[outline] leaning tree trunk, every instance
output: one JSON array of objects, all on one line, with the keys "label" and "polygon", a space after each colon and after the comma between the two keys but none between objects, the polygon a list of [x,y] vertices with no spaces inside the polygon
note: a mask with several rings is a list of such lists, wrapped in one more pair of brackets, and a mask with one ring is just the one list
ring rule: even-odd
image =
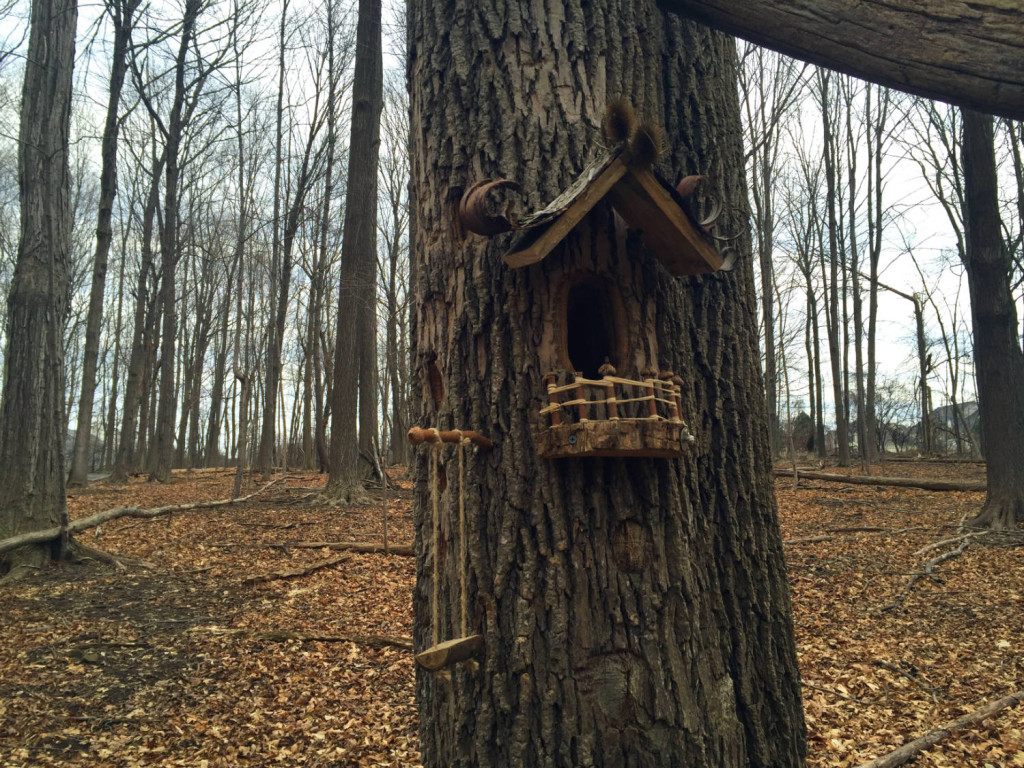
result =
[{"label": "leaning tree trunk", "polygon": [[967,231],[967,247],[964,261],[969,282],[974,338],[974,354],[982,429],[987,467],[987,498],[981,513],[967,524],[981,527],[1009,528],[1024,520],[1024,407],[1024,356],[1017,340],[1017,314],[1010,281],[1012,262],[1001,237],[992,121],[991,117],[964,110],[963,157],[966,207],[964,218]]},{"label": "leaning tree trunk", "polygon": [[[71,92],[77,12],[75,0],[38,0],[32,4],[31,27],[23,88],[21,122],[18,148],[21,227],[19,247],[7,305],[7,345],[5,350],[3,401],[0,411],[0,540],[21,533],[67,525],[64,445],[66,428],[62,329],[69,302],[72,216],[70,204],[69,135]],[[0,559],[2,573],[22,566],[37,567],[53,556],[62,556],[67,545],[66,533],[56,544],[29,546],[8,553]]]},{"label": "leaning tree trunk", "polygon": [[[732,41],[658,12],[651,1],[593,0],[584,12],[576,4],[481,1],[470,13],[448,0],[414,0],[408,14],[412,136],[412,362],[417,375],[413,408],[423,426],[478,430],[496,441],[492,452],[466,456],[463,492],[454,448],[440,454],[441,551],[432,548],[431,477],[425,448],[414,461],[417,568],[415,640],[419,649],[461,631],[459,570],[467,560],[468,631],[485,637],[477,662],[437,674],[419,671],[417,685],[423,766],[801,766],[805,740],[790,607],[771,481],[765,403],[761,390],[753,277],[749,257],[731,274],[675,281],[599,206],[589,229],[570,233],[563,253],[514,272],[500,261],[506,242],[463,237],[452,215],[465,188],[481,178],[515,174],[532,206],[548,202],[567,184],[599,148],[598,126],[608,100],[626,94],[651,121],[665,125],[672,152],[664,171],[710,174],[715,192],[738,210],[745,197]],[[646,362],[684,374],[684,409],[698,439],[683,459],[539,459],[533,436],[547,400],[538,348],[545,331],[543,306],[555,298],[567,259],[598,243],[609,278],[635,312],[623,374]],[[460,493],[466,502],[468,558],[460,550],[457,520]],[[720,226],[727,233],[741,232],[746,220],[734,214]],[[432,611],[435,557],[439,571],[437,612]],[[749,234],[743,231],[741,248],[750,254]]]},{"label": "leaning tree trunk", "polygon": [[120,124],[118,114],[121,92],[127,69],[127,53],[134,12],[139,0],[131,0],[122,5],[118,2],[112,3],[109,9],[114,27],[114,41],[107,112],[101,146],[102,169],[100,176],[100,194],[91,290],[87,318],[81,393],[79,401],[76,433],[69,478],[69,485],[84,485],[88,476],[92,420],[108,258],[113,233],[111,225],[113,204],[117,190],[117,146]]}]

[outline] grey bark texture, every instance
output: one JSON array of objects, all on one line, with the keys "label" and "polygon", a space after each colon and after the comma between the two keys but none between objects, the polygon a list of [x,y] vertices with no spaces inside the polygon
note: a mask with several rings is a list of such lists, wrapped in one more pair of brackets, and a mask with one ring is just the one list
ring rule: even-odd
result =
[{"label": "grey bark texture", "polygon": [[376,340],[376,328],[369,322],[365,302],[375,303],[376,241],[377,177],[381,111],[383,107],[383,71],[381,33],[381,0],[360,0],[357,30],[348,178],[342,246],[337,337],[334,367],[329,492],[339,496],[357,495],[362,486],[359,462],[362,439],[357,430],[357,413],[360,430],[365,426],[365,410],[358,405],[365,399],[376,403],[376,392],[362,389],[370,379],[375,390],[376,374],[363,376],[361,369],[368,359],[363,349],[367,337]]},{"label": "grey bark texture", "polygon": [[[64,443],[66,431],[62,329],[69,302],[72,217],[70,203],[69,138],[71,91],[77,12],[75,0],[39,0],[32,4],[28,53],[26,58],[18,152],[21,234],[7,306],[7,344],[4,357],[3,403],[0,407],[0,538],[56,526],[67,529]],[[37,566],[65,553],[68,542],[66,532],[56,543],[24,547],[8,553],[0,560],[0,573],[17,572],[20,566]]]},{"label": "grey bark texture", "polygon": [[1024,13],[1019,3],[1002,0],[983,0],[967,3],[951,3],[946,0],[883,0],[868,4],[843,0],[756,0],[739,3],[728,0],[659,0],[660,7],[685,15],[758,44],[810,62],[900,90],[1018,120],[1024,119]]},{"label": "grey bark texture", "polygon": [[[484,649],[476,660],[433,675],[419,669],[417,685],[423,765],[456,768],[503,766],[799,766],[804,764],[805,738],[789,600],[773,493],[748,232],[739,244],[748,257],[730,274],[675,281],[603,207],[544,262],[513,272],[500,261],[507,242],[462,235],[452,215],[464,188],[482,178],[507,176],[521,182],[531,207],[550,201],[600,148],[599,127],[608,100],[623,95],[668,134],[665,173],[707,173],[715,194],[739,209],[745,198],[732,40],[658,12],[653,2],[525,3],[484,0],[470,7],[447,0],[414,0],[407,5],[412,134],[412,316],[413,412],[421,426],[477,430],[497,442],[492,452],[466,455],[464,488],[454,448],[442,449],[438,474],[440,546],[434,550],[428,447],[417,449],[414,466],[417,569],[414,639],[418,650],[461,633],[459,572],[468,568],[466,628],[484,636]],[[683,373],[685,412],[698,440],[683,459],[538,459],[532,432],[542,427],[545,317],[568,270],[595,270],[594,248],[629,309],[626,375],[646,360]],[[460,495],[466,505],[466,552],[461,551],[457,513]],[[722,220],[721,231],[740,232],[746,217],[736,214]],[[434,564],[439,601],[433,611]]]}]

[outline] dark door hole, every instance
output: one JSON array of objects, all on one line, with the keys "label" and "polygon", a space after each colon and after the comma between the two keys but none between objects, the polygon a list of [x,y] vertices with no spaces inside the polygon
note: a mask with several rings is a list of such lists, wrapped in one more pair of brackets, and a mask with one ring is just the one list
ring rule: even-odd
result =
[{"label": "dark door hole", "polygon": [[614,343],[614,312],[607,285],[599,278],[588,278],[572,286],[568,294],[566,308],[566,341],[568,358],[575,371],[582,373],[585,378],[596,379],[601,377],[597,371],[606,360],[616,365]]}]

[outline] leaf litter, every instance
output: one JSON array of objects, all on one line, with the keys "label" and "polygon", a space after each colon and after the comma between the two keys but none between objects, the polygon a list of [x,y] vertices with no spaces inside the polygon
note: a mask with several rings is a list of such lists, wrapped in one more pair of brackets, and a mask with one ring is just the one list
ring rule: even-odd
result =
[{"label": "leaf litter", "polygon": [[[412,635],[411,593],[416,573],[412,557],[361,552],[300,576],[245,584],[253,576],[303,569],[340,554],[326,548],[296,548],[299,542],[383,542],[380,492],[369,507],[335,507],[320,498],[323,475],[292,473],[262,495],[238,506],[187,512],[153,520],[117,520],[80,536],[85,543],[131,558],[122,572],[94,564],[63,566],[0,590],[0,763],[4,768],[162,766],[201,768],[256,766],[418,766],[413,660],[409,651],[392,643]],[[923,564],[959,543],[916,554],[929,545],[956,537],[958,522],[978,509],[984,495],[803,481],[799,490],[782,476],[775,483],[792,596],[812,768],[843,768],[859,765],[1024,685],[1024,662],[1018,649],[1024,633],[1024,546],[989,546],[982,537],[922,578]],[[176,472],[170,483],[93,484],[68,498],[73,519],[130,502],[143,508],[230,496],[233,471]],[[1024,711],[1017,707],[938,745],[907,764],[920,768],[977,767],[1024,768]],[[409,482],[388,493],[390,543],[409,544],[413,536]],[[983,467],[924,462],[887,467],[884,474],[978,480]],[[336,640],[351,635],[381,639],[377,644]]]}]

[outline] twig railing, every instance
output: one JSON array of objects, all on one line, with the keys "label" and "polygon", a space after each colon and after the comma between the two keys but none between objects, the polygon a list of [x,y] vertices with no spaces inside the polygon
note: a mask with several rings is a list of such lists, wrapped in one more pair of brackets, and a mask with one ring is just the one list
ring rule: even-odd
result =
[{"label": "twig railing", "polygon": [[670,371],[643,371],[645,378],[637,380],[616,376],[613,369],[598,379],[586,379],[578,372],[572,373],[573,381],[559,385],[560,372],[550,372],[544,376],[550,403],[540,410],[541,415],[550,415],[551,426],[559,426],[566,421],[584,422],[594,420],[638,420],[665,421],[682,424],[681,379]]}]

